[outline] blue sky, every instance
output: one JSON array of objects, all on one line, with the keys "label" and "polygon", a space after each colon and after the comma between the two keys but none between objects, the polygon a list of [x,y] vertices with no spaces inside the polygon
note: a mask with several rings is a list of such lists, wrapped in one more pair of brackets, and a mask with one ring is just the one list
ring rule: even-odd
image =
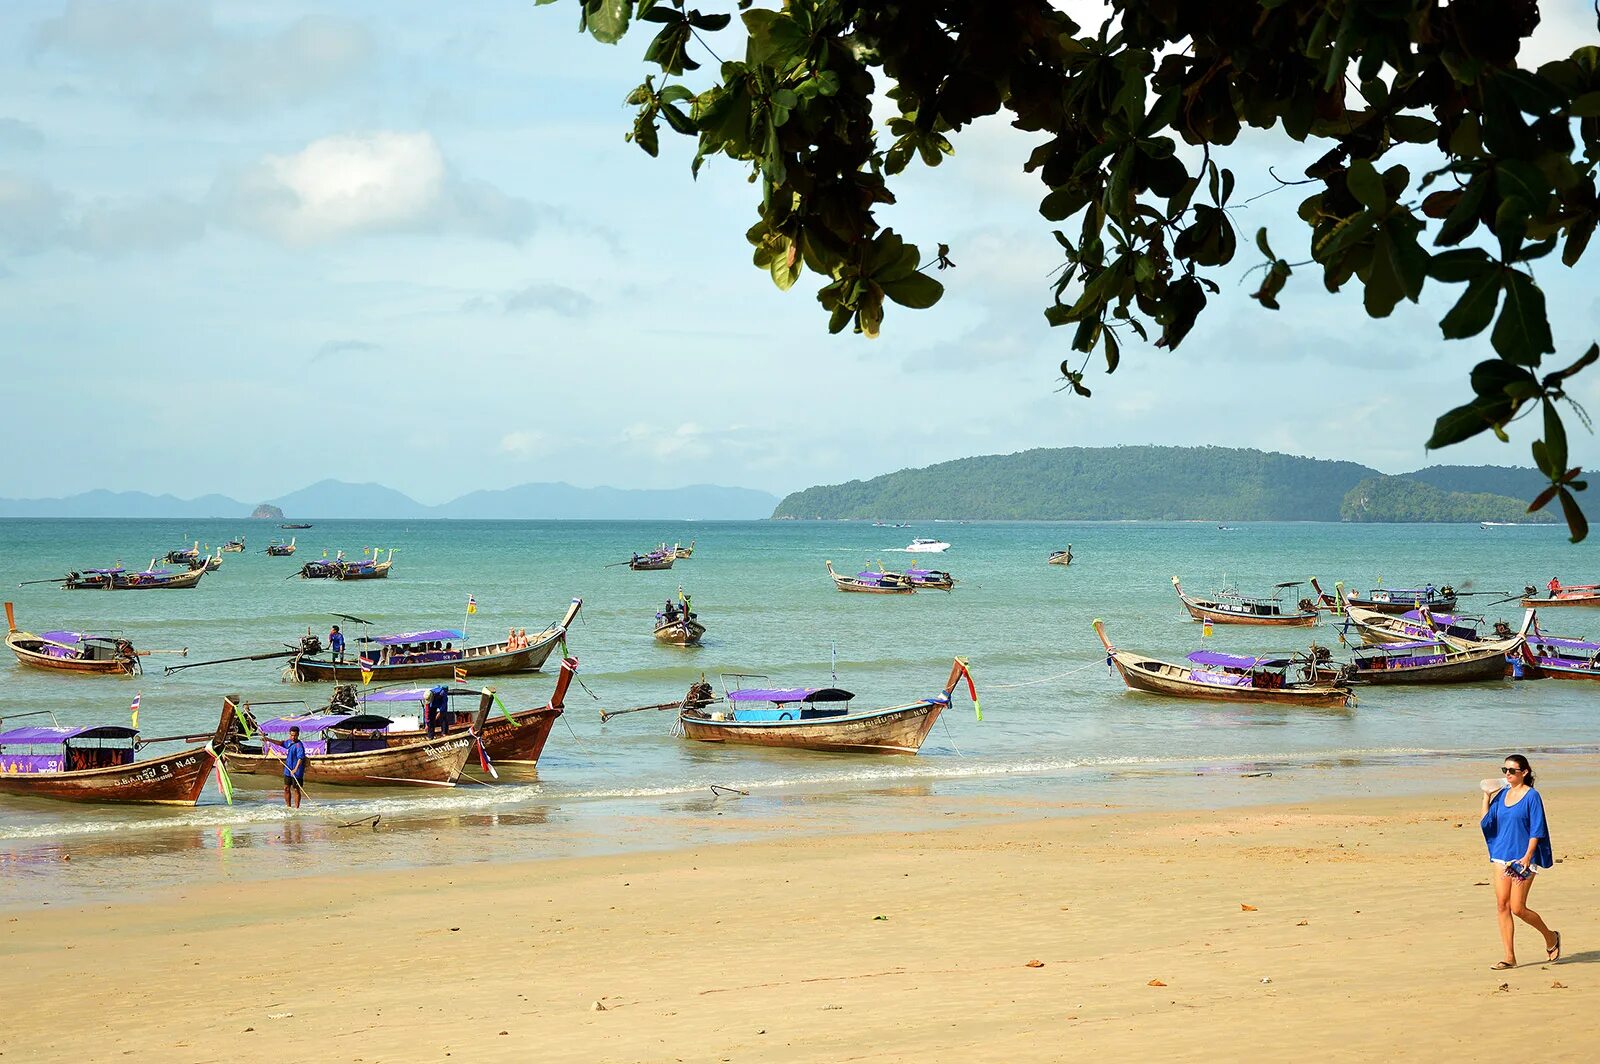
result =
[{"label": "blue sky", "polygon": [[[659,161],[622,141],[631,119],[621,100],[643,74],[644,33],[609,48],[577,35],[571,4],[154,0],[13,0],[0,6],[0,346],[10,441],[49,460],[6,463],[0,496],[53,495],[100,487],[268,498],[326,476],[381,481],[429,502],[536,479],[657,488],[705,481],[785,491],[968,455],[1046,446],[1152,443],[1249,446],[1361,461],[1393,473],[1436,462],[1527,463],[1527,435],[1425,453],[1432,418],[1468,396],[1465,373],[1489,348],[1437,339],[1449,292],[1432,287],[1385,322],[1366,319],[1356,293],[1330,298],[1310,271],[1294,277],[1277,315],[1249,301],[1251,252],[1215,275],[1225,289],[1177,354],[1130,346],[1116,375],[1094,375],[1090,402],[1054,392],[1069,336],[1043,322],[1055,244],[1035,210],[1043,189],[1020,169],[1032,141],[996,121],[964,132],[945,166],[908,175],[884,221],[927,249],[945,241],[958,265],[933,311],[890,310],[881,340],[828,336],[809,275],[786,295],[750,265],[745,233],[758,192],[735,165],[716,160],[691,179],[692,144],[664,133]],[[1543,267],[1560,359],[1577,356],[1600,332],[1592,264],[1575,274]],[[1316,155],[1256,133],[1225,154],[1245,199]],[[1246,236],[1266,224],[1280,253],[1303,258],[1292,188],[1235,213]],[[1576,1],[1548,5],[1535,52],[1543,59],[1595,37],[1593,15]],[[1596,439],[1574,426],[1574,459],[1600,460]],[[1600,414],[1600,370],[1574,390]]]}]

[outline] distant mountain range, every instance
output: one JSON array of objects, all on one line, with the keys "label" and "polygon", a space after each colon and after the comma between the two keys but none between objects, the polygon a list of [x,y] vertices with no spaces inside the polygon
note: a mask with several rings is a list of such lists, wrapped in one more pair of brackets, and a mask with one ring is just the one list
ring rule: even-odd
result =
[{"label": "distant mountain range", "polygon": [[[763,491],[710,485],[694,485],[673,489],[578,488],[564,483],[532,483],[501,490],[472,492],[445,504],[430,507],[398,491],[375,483],[358,484],[326,480],[261,504],[276,507],[290,520],[358,518],[379,519],[673,519],[734,520],[767,518],[779,497]],[[0,517],[109,518],[248,518],[255,507],[221,495],[207,495],[188,500],[169,495],[97,490],[57,499],[0,499]]]},{"label": "distant mountain range", "polygon": [[1107,448],[1035,449],[1012,454],[973,457],[842,484],[814,487],[786,496],[774,511],[774,518],[1064,520],[1381,521],[1552,521],[1550,513],[1526,514],[1526,505],[1547,483],[1535,469],[1491,466],[1434,466],[1395,478],[1359,464],[1237,448],[1127,446]]}]

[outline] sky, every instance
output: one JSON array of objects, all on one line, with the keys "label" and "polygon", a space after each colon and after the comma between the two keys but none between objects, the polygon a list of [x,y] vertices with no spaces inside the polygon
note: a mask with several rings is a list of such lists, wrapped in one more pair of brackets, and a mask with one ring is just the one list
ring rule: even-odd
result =
[{"label": "sky", "polygon": [[[1089,401],[1057,391],[1071,332],[1045,324],[1056,245],[1036,207],[1045,189],[1021,168],[1034,140],[996,120],[963,130],[943,167],[908,171],[882,220],[925,249],[951,245],[946,297],[928,312],[890,307],[881,339],[828,335],[811,274],[785,294],[752,265],[745,237],[760,192],[738,165],[716,159],[691,178],[692,142],[663,131],[660,160],[623,141],[632,117],[622,98],[643,78],[643,31],[610,48],[578,34],[572,3],[255,0],[10,0],[0,6],[0,363],[9,441],[43,460],[4,464],[0,497],[57,496],[95,488],[268,499],[326,477],[386,483],[428,503],[534,480],[644,488],[714,482],[784,492],[967,456],[1042,447],[1159,444],[1240,446],[1359,461],[1391,473],[1437,463],[1528,464],[1528,429],[1431,453],[1422,446],[1438,413],[1470,398],[1467,371],[1491,353],[1486,338],[1445,344],[1436,328],[1453,291],[1435,286],[1382,322],[1365,317],[1358,289],[1330,297],[1313,269],[1294,276],[1276,314],[1251,302],[1254,230],[1266,225],[1280,254],[1302,259],[1306,238],[1293,215],[1303,190],[1278,191],[1235,211],[1242,253],[1213,276],[1224,288],[1177,353],[1129,342],[1117,373],[1091,372]],[[1600,335],[1593,264],[1563,272],[1551,258],[1540,270],[1562,365]],[[1248,133],[1221,157],[1238,174],[1237,202],[1266,191],[1317,155],[1270,134]],[[1597,37],[1586,2],[1549,3],[1531,54],[1543,60]],[[1573,423],[1573,461],[1600,461],[1600,443]],[[1600,368],[1579,379],[1573,393],[1600,414]]]}]

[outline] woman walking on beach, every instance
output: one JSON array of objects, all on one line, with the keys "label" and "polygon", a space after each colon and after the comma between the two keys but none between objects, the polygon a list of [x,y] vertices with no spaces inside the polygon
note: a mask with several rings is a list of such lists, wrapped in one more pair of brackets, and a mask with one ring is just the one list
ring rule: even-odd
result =
[{"label": "woman walking on beach", "polygon": [[1514,946],[1515,918],[1519,918],[1543,936],[1548,961],[1560,960],[1562,936],[1548,928],[1538,913],[1527,907],[1527,898],[1537,873],[1553,866],[1553,854],[1541,795],[1534,788],[1535,777],[1527,758],[1519,753],[1505,757],[1502,769],[1506,784],[1491,790],[1490,781],[1485,781],[1481,826],[1488,845],[1489,856],[1499,873],[1494,879],[1498,924],[1504,948],[1504,959],[1492,966],[1493,971],[1516,967]]}]

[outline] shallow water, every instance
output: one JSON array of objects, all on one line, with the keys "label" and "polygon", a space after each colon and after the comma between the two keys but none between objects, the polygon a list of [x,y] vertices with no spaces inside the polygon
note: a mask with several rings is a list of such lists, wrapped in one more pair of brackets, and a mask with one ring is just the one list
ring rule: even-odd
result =
[{"label": "shallow water", "polygon": [[[336,612],[369,619],[378,631],[467,626],[472,639],[553,623],[574,594],[586,602],[569,640],[586,689],[574,687],[536,773],[504,773],[500,785],[440,791],[324,791],[288,826],[275,791],[242,786],[231,808],[211,789],[196,810],[106,808],[0,799],[0,864],[36,886],[68,876],[54,861],[64,850],[136,857],[152,870],[271,843],[349,837],[341,824],[380,814],[385,831],[406,823],[442,825],[438,844],[395,847],[394,862],[473,853],[487,825],[516,827],[517,850],[592,851],[694,840],[714,784],[745,790],[739,822],[758,832],[763,810],[817,809],[818,830],[869,828],[879,819],[918,821],[917,806],[961,795],[1017,798],[1071,787],[1086,774],[1117,773],[1118,802],[1165,801],[1159,782],[1209,762],[1311,764],[1529,747],[1582,747],[1594,742],[1598,686],[1569,682],[1364,690],[1350,711],[1224,707],[1134,695],[1109,673],[1090,621],[1100,616],[1120,645],[1172,658],[1201,645],[1239,651],[1303,648],[1311,638],[1340,650],[1336,628],[1281,630],[1219,626],[1208,641],[1180,609],[1169,580],[1178,573],[1192,592],[1233,583],[1248,591],[1309,576],[1358,588],[1452,583],[1459,591],[1512,592],[1555,575],[1572,584],[1600,578],[1593,546],[1570,546],[1559,527],[1275,525],[928,523],[901,530],[832,522],[315,522],[292,559],[259,553],[276,529],[250,522],[0,521],[0,574],[25,629],[121,630],[141,648],[189,648],[189,661],[272,650],[309,628],[324,635]],[[758,673],[766,686],[828,683],[835,653],[838,684],[856,693],[859,709],[898,703],[938,690],[955,654],[970,658],[985,713],[980,724],[961,693],[916,759],[830,755],[693,744],[673,735],[671,713],[639,713],[600,723],[597,711],[677,699],[700,674]],[[46,708],[62,723],[124,723],[134,693],[142,694],[141,729],[154,736],[204,730],[214,724],[225,691],[259,701],[326,697],[328,686],[279,682],[280,662],[237,663],[161,676],[170,658],[148,658],[149,673],[135,679],[61,676],[10,666],[1,710],[10,726],[50,719],[16,715]],[[120,560],[133,566],[197,538],[212,546],[242,532],[250,545],[190,592],[73,592],[17,582]],[[952,541],[952,551],[922,561],[955,572],[957,590],[900,597],[839,594],[822,562],[848,571],[880,558],[891,569],[907,559],[893,550],[924,534]],[[390,580],[349,583],[288,579],[306,559],[373,546],[397,548]],[[653,611],[682,584],[710,631],[700,649],[664,647],[651,638]],[[698,543],[694,557],[660,573],[605,566],[662,540]],[[550,673],[494,681],[513,709],[547,699]],[[1600,611],[1550,611],[1546,630],[1600,636]],[[1310,791],[1350,785],[1341,773],[1303,773]],[[1077,560],[1067,568],[1044,565],[1049,551],[1071,542]],[[1490,619],[1517,620],[1513,601],[1487,609]],[[321,847],[290,847],[314,864]],[[480,612],[463,617],[469,592]]]}]

